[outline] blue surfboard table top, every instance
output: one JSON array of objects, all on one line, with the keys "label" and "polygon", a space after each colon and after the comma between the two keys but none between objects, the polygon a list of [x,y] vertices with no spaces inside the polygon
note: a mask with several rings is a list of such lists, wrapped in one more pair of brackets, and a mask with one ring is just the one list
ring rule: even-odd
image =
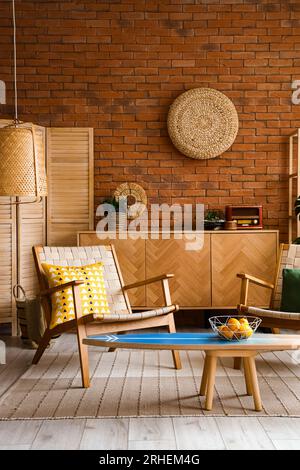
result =
[{"label": "blue surfboard table top", "polygon": [[154,333],[132,334],[120,334],[92,335],[82,340],[84,344],[116,348],[120,347],[142,349],[197,349],[202,350],[217,349],[243,349],[266,350],[275,350],[296,349],[300,348],[300,335],[254,334],[250,339],[239,341],[228,341],[221,338],[215,333]]}]

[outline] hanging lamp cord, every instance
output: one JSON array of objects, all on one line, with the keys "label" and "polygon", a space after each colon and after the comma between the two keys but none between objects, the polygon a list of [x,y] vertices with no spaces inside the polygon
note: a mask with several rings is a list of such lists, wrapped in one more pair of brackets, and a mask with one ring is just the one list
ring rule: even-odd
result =
[{"label": "hanging lamp cord", "polygon": [[16,23],[15,4],[15,0],[12,0],[12,8],[13,30],[13,64],[14,72],[13,70],[14,82],[14,98],[15,114],[14,118],[15,124],[19,124],[18,115],[18,105],[17,84],[17,55],[16,34]]},{"label": "hanging lamp cord", "polygon": [[[16,25],[15,4],[15,0],[12,0],[12,11],[13,33],[13,66],[14,88],[14,105],[15,109],[14,120],[14,127],[21,123],[18,118],[18,106],[17,83],[17,57],[16,34]],[[35,200],[29,201],[20,201],[18,196],[15,201],[10,204],[15,205],[26,204],[38,202],[39,204],[42,200],[42,196],[36,196]],[[8,203],[0,203],[0,206],[5,205]]]}]

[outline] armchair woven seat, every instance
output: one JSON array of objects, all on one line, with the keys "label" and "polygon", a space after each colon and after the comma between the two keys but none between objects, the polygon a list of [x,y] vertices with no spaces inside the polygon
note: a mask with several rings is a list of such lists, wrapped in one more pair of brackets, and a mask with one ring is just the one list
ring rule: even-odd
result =
[{"label": "armchair woven seat", "polygon": [[[90,382],[88,360],[88,347],[81,341],[89,335],[123,332],[133,330],[166,326],[171,334],[176,332],[173,314],[180,308],[172,302],[168,281],[174,274],[165,274],[131,284],[125,285],[113,245],[98,245],[89,247],[45,247],[37,246],[32,248],[40,287],[41,300],[47,325],[46,330],[33,359],[33,363],[37,364],[45,351],[52,337],[76,328],[81,369],[83,387],[89,387]],[[83,266],[103,262],[103,273],[107,299],[110,313],[105,315],[100,319],[94,319],[93,315],[82,316],[80,294],[80,286],[84,282],[80,280],[74,280],[53,288],[49,288],[48,281],[43,268],[43,263],[62,266]],[[127,290],[138,288],[150,283],[160,283],[163,293],[164,303],[161,307],[148,311],[133,313],[130,305]],[[75,318],[50,328],[51,320],[51,294],[65,288],[71,288],[73,297]],[[180,369],[181,363],[178,351],[172,351],[175,368]]]},{"label": "armchair woven seat", "polygon": [[240,307],[240,311],[247,314],[255,316],[258,316],[262,318],[271,318],[285,320],[295,320],[299,321],[299,328],[298,328],[300,331],[300,313],[290,312],[284,312],[271,309],[268,310],[266,309],[250,306],[245,306],[241,305]]},{"label": "armchair woven seat", "polygon": [[97,320],[101,322],[99,323],[106,322],[121,322],[135,320],[139,320],[148,318],[152,318],[176,311],[180,308],[176,304],[171,306],[163,307],[157,309],[141,312],[126,314],[105,314],[101,320]]}]

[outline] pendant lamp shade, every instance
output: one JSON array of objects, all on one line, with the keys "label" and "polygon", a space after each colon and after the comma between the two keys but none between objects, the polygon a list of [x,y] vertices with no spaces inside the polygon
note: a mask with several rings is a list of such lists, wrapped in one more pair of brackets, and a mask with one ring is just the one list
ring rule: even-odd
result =
[{"label": "pendant lamp shade", "polygon": [[0,128],[0,196],[28,196],[39,197],[47,195],[47,184],[45,166],[45,158],[43,146],[37,144],[37,129],[33,124],[19,125],[14,124],[10,126]]}]

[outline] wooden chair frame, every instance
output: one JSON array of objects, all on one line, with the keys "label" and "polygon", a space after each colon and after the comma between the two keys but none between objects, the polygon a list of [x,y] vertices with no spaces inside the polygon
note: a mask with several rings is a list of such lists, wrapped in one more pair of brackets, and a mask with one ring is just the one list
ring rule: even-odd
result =
[{"label": "wooden chair frame", "polygon": [[[248,274],[246,273],[238,273],[237,277],[241,279],[240,304],[238,305],[238,309],[241,314],[248,314],[248,300],[250,285],[257,285],[270,290],[271,294],[269,308],[272,309],[273,307],[275,291],[277,286],[280,273],[283,251],[289,248],[289,244],[281,244],[275,274],[274,282],[272,283],[266,281]],[[300,329],[300,321],[298,320],[279,318],[266,317],[255,314],[262,319],[261,326],[269,328],[275,334],[279,334],[281,328],[287,329],[298,330]],[[238,369],[242,362],[237,358],[235,360],[234,367]]]},{"label": "wooden chair frame", "polygon": [[[131,284],[125,286],[115,251],[113,245],[106,245],[105,249],[111,250],[128,310],[133,316],[132,320],[117,321],[107,322],[95,321],[92,315],[82,316],[80,292],[80,285],[85,282],[79,280],[71,281],[56,287],[49,288],[40,259],[40,254],[42,250],[42,246],[33,246],[33,253],[40,289],[40,297],[45,316],[47,327],[33,359],[32,363],[37,364],[42,356],[52,337],[62,334],[75,328],[77,335],[83,388],[86,388],[90,386],[88,351],[87,346],[83,344],[82,340],[89,335],[112,333],[166,326],[170,333],[175,333],[176,330],[173,313],[179,310],[179,306],[172,303],[168,280],[175,276],[172,274],[165,274]],[[128,290],[156,282],[160,282],[162,287],[165,306],[173,307],[172,312],[150,318],[138,319],[134,319],[127,293]],[[61,324],[51,329],[50,330],[51,312],[51,295],[66,288],[72,288],[73,297],[74,301],[75,319]],[[178,350],[172,352],[175,369],[181,369],[181,362]]]},{"label": "wooden chair frame", "polygon": [[[247,307],[250,284],[254,284],[271,290],[271,295],[269,307],[271,310],[273,307],[275,290],[277,285],[281,267],[282,255],[283,251],[289,248],[289,244],[281,244],[280,247],[279,256],[276,269],[274,282],[272,283],[268,282],[245,273],[240,273],[236,276],[242,280],[240,298],[240,303],[238,306],[239,311],[243,313],[247,313]],[[296,320],[267,317],[262,316],[262,326],[271,328],[274,333],[280,333],[280,328],[284,328],[288,329],[299,330],[300,328],[300,321]]]}]

